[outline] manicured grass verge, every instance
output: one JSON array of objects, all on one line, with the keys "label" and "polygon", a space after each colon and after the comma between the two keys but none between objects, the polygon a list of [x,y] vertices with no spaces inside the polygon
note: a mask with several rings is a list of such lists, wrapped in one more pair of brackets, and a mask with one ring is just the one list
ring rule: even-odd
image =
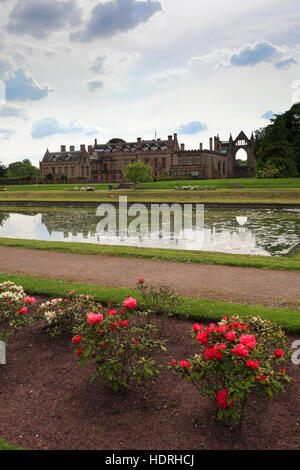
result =
[{"label": "manicured grass verge", "polygon": [[25,450],[18,447],[14,446],[10,444],[9,444],[2,439],[0,437],[0,450]]},{"label": "manicured grass verge", "polygon": [[4,246],[26,248],[36,250],[46,250],[88,255],[101,255],[131,258],[140,258],[173,262],[194,263],[216,265],[222,265],[277,270],[291,270],[296,271],[300,270],[300,252],[290,257],[272,257],[248,255],[228,254],[221,253],[179,250],[174,250],[150,248],[142,248],[98,245],[86,243],[66,242],[54,242],[30,240],[4,238],[0,238],[0,245]]},{"label": "manicured grass verge", "polygon": [[110,198],[112,191],[105,191],[101,190],[93,192],[68,192],[52,190],[48,191],[30,190],[26,191],[16,190],[17,191],[9,190],[4,192],[0,192],[0,201],[45,202],[92,202],[96,203],[107,202],[118,202],[118,196],[127,196],[130,203],[138,202],[145,203],[208,203],[224,205],[225,204],[254,204],[283,205],[300,205],[300,189],[288,188],[290,189],[276,188],[250,188],[248,189],[220,189],[213,191],[176,191],[168,189],[142,190],[113,191],[114,196],[114,200]]},{"label": "manicured grass verge", "polygon": [[[216,321],[221,319],[223,315],[227,316],[232,315],[238,315],[242,317],[253,316],[260,316],[281,325],[286,330],[290,332],[300,332],[300,312],[287,309],[272,308],[261,306],[253,306],[242,304],[206,300],[198,298],[190,298],[182,297],[182,303],[174,312],[179,318],[196,320],[197,321]],[[27,293],[33,295],[55,296],[53,297],[63,296],[65,292],[74,289],[79,293],[94,295],[96,300],[103,303],[121,304],[126,297],[133,296],[140,302],[139,292],[133,289],[121,288],[109,288],[80,283],[74,283],[30,276],[9,274],[0,273],[0,282],[10,280],[19,285],[22,285]]]}]

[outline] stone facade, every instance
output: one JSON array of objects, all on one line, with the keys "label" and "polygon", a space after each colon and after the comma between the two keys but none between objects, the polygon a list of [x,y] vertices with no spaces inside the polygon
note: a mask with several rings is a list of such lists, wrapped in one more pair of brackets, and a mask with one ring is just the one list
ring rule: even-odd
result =
[{"label": "stone facade", "polygon": [[[143,140],[139,137],[136,142],[127,142],[116,137],[105,144],[99,144],[95,139],[95,144],[86,150],[84,145],[80,146],[80,151],[76,151],[73,146],[67,152],[65,146],[61,146],[61,152],[51,153],[47,150],[43,160],[40,164],[42,177],[52,173],[55,181],[65,179],[76,182],[80,180],[93,183],[120,183],[124,181],[124,177],[126,165],[135,161],[141,161],[151,166],[153,176],[158,179],[164,176],[178,178],[189,177],[203,179],[220,179],[255,176],[255,162],[253,150],[254,139],[253,134],[249,140],[242,131],[234,141],[231,135],[229,141],[221,141],[219,137],[210,138],[209,149],[203,149],[202,143],[198,150],[185,150],[185,145],[178,143],[177,134],[168,136],[167,140],[156,139],[152,140]],[[242,168],[237,165],[236,154],[241,147],[247,152],[247,167]]]}]

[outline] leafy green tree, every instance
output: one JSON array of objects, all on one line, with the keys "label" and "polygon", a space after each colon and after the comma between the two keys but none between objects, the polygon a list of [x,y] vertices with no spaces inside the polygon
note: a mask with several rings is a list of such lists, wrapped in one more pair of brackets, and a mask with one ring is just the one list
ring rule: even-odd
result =
[{"label": "leafy green tree", "polygon": [[257,146],[256,153],[256,158],[257,160],[256,165],[257,171],[260,176],[264,175],[265,166],[274,168],[279,170],[277,177],[294,177],[298,176],[298,173],[296,159],[294,148],[289,138],[289,130],[287,129],[284,116],[281,115],[276,117],[273,123],[265,128],[264,136],[261,139]]},{"label": "leafy green tree", "polygon": [[152,169],[150,165],[145,164],[140,161],[135,161],[134,163],[128,164],[126,165],[125,176],[126,181],[132,182],[135,183],[141,183],[145,182],[152,181]]},{"label": "leafy green tree", "polygon": [[39,169],[32,165],[31,161],[29,159],[25,159],[22,161],[20,161],[12,163],[8,166],[8,169],[7,176],[12,178],[17,177],[24,177],[28,176],[33,177],[38,177],[39,175]]},{"label": "leafy green tree", "polygon": [[5,165],[2,164],[2,162],[0,162],[0,177],[5,177],[7,173],[7,169]]}]

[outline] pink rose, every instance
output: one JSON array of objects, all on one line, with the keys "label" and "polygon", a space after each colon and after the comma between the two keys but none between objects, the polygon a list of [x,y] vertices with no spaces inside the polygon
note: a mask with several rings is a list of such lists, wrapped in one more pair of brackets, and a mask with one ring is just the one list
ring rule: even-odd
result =
[{"label": "pink rose", "polygon": [[184,360],[180,362],[180,366],[185,368],[189,368],[191,367],[191,363],[186,361],[187,360]]},{"label": "pink rose", "polygon": [[27,310],[28,311],[26,307],[23,308],[19,310],[19,314],[22,315],[27,314]]},{"label": "pink rose", "polygon": [[87,318],[87,322],[92,325],[98,323],[102,322],[103,320],[103,315],[101,314],[97,314],[90,312],[92,313],[89,313]]},{"label": "pink rose", "polygon": [[132,309],[136,308],[137,304],[136,298],[135,300],[133,297],[128,297],[130,298],[125,299],[123,303],[123,306],[127,309],[133,308]]}]

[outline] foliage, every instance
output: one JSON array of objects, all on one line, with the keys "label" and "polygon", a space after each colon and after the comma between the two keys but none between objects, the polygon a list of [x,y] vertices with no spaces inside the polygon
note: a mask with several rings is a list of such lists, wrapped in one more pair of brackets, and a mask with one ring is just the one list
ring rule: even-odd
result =
[{"label": "foliage", "polygon": [[44,317],[47,323],[47,331],[51,337],[64,334],[68,335],[72,335],[74,328],[81,323],[86,314],[87,311],[94,309],[95,306],[94,297],[90,295],[82,294],[77,294],[75,290],[65,292],[64,298],[56,298],[40,305],[38,315]]},{"label": "foliage", "polygon": [[[266,128],[256,131],[255,136],[255,141],[254,150],[257,160],[256,165],[259,177],[271,177],[273,172],[275,178],[292,177],[298,176],[300,172],[300,103],[294,105],[286,113],[276,116]],[[275,168],[279,171],[278,172],[270,171]]]},{"label": "foliage", "polygon": [[28,305],[35,303],[35,299],[26,295],[22,286],[18,286],[10,281],[6,281],[0,284],[0,340],[6,342],[15,329],[20,328],[28,324],[31,319],[28,310]]},{"label": "foliage", "polygon": [[194,357],[180,362],[174,361],[170,363],[169,368],[194,385],[200,394],[214,403],[218,419],[226,418],[241,427],[245,416],[245,411],[249,398],[253,395],[258,400],[265,396],[272,398],[274,394],[282,391],[284,382],[292,381],[286,374],[282,365],[288,355],[286,349],[286,336],[280,327],[266,320],[256,317],[248,319],[248,323],[244,323],[239,317],[232,316],[231,318],[225,317],[218,325],[212,324],[206,328],[202,325],[195,324],[192,329],[192,335],[200,350]]},{"label": "foliage", "polygon": [[76,354],[79,358],[80,365],[87,364],[90,360],[94,363],[95,371],[91,378],[93,380],[99,376],[115,391],[127,389],[133,381],[139,384],[143,381],[158,376],[160,366],[154,361],[150,354],[153,349],[159,347],[165,350],[164,343],[156,339],[156,330],[150,323],[145,322],[142,314],[133,314],[133,309],[136,304],[131,297],[129,302],[124,301],[125,308],[110,308],[104,309],[99,305],[94,312],[90,312],[85,320],[76,330],[76,335],[73,339]]},{"label": "foliage", "polygon": [[180,303],[180,299],[178,295],[170,287],[162,286],[157,288],[151,285],[146,283],[143,279],[140,279],[137,284],[137,287],[141,295],[141,304],[143,309],[146,313],[148,323],[150,323],[152,318],[154,314],[158,315],[158,319],[159,327],[158,326],[159,337],[161,337],[164,331],[166,324],[168,318],[173,315],[173,314]]},{"label": "foliage", "polygon": [[39,169],[32,165],[31,161],[28,159],[24,159],[23,161],[19,161],[9,164],[7,172],[7,176],[11,178],[18,177],[26,176],[35,177],[39,177]]},{"label": "foliage", "polygon": [[137,183],[149,182],[152,181],[152,170],[151,166],[140,161],[137,161],[126,165],[125,176],[126,181]]},{"label": "foliage", "polygon": [[2,164],[2,162],[0,162],[0,177],[5,177],[7,173],[7,169],[5,165]]}]

